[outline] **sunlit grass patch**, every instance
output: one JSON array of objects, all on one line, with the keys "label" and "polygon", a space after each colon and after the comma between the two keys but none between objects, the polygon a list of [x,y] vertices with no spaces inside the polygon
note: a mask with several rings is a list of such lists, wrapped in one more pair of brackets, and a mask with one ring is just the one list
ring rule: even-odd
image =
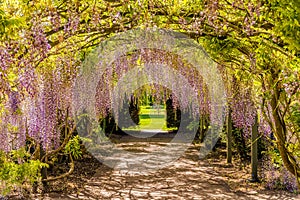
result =
[{"label": "sunlit grass patch", "polygon": [[139,115],[140,122],[139,125],[129,127],[125,129],[125,128],[122,130],[153,130],[170,131],[175,129],[169,128],[167,128],[166,123],[166,110],[164,106],[156,106],[156,108],[155,108],[151,106],[141,106],[140,112]]}]

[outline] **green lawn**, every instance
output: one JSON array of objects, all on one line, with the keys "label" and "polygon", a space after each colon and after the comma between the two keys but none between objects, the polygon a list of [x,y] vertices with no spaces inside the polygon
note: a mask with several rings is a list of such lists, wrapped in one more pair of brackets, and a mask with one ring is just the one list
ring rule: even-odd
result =
[{"label": "green lawn", "polygon": [[140,124],[138,125],[126,128],[123,128],[123,130],[158,130],[167,131],[174,130],[174,129],[166,127],[166,111],[164,107],[162,106],[158,109],[153,108],[150,106],[141,106],[141,109],[139,115],[140,120]]}]

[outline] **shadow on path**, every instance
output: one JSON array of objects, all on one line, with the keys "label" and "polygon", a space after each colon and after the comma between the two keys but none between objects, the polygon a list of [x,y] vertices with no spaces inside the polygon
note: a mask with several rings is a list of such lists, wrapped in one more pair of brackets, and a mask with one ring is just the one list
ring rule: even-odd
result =
[{"label": "shadow on path", "polygon": [[[277,200],[298,199],[298,198],[285,192],[267,191],[236,192],[232,191],[226,182],[223,176],[208,165],[205,160],[199,162],[198,155],[198,149],[191,145],[181,158],[173,162],[167,167],[148,174],[128,174],[125,170],[112,169],[104,165],[98,168],[95,174],[91,179],[84,183],[84,187],[79,193],[66,195],[60,194],[48,194],[40,199],[118,199],[205,199],[209,200],[214,199],[218,199],[222,200],[229,199],[255,199],[266,200],[272,199]],[[120,137],[119,145],[126,149],[131,151],[142,152],[157,148],[165,143],[174,136],[164,134],[163,137],[159,136],[152,137],[158,139],[153,141],[140,141],[140,139],[134,141],[130,136],[124,136]],[[171,150],[168,154],[172,155]]]}]

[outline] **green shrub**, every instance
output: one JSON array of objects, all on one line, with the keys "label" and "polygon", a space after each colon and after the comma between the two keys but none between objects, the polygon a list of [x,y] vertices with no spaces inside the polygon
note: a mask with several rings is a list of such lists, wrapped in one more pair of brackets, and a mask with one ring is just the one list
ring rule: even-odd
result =
[{"label": "green shrub", "polygon": [[82,154],[80,140],[79,136],[77,136],[79,135],[75,136],[69,141],[65,147],[65,150],[64,150],[66,154],[71,154],[72,157],[76,159],[81,158]]},{"label": "green shrub", "polygon": [[24,189],[26,187],[30,188],[33,184],[33,183],[41,180],[40,172],[42,167],[48,167],[48,164],[42,163],[38,160],[29,160],[29,154],[25,151],[25,147],[20,149],[11,151],[12,152],[6,153],[0,150],[0,191],[1,195],[5,195],[9,194],[12,190],[14,188]]}]

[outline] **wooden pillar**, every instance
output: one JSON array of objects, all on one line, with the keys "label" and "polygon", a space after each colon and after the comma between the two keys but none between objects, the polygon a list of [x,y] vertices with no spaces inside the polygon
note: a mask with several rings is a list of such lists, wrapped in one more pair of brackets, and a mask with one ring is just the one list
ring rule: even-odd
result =
[{"label": "wooden pillar", "polygon": [[227,117],[227,163],[232,163],[232,123],[231,114],[231,110],[229,109]]},{"label": "wooden pillar", "polygon": [[256,115],[255,120],[255,122],[252,128],[251,143],[251,180],[249,181],[253,182],[257,182],[259,181],[258,176],[258,172],[257,174],[258,168],[258,133],[258,118]]},{"label": "wooden pillar", "polygon": [[[48,177],[48,172],[46,167],[42,167],[41,170],[41,174],[42,180],[46,180]],[[47,182],[46,181],[42,181],[43,189],[42,187],[42,192],[44,193],[48,192],[49,189],[48,185],[49,186]],[[40,142],[39,148],[41,149],[39,149],[40,153],[40,159],[43,158],[46,153],[44,149],[43,150],[43,146]],[[46,157],[44,162],[47,162],[48,160],[48,158]]]},{"label": "wooden pillar", "polygon": [[199,139],[201,143],[202,143],[204,139],[204,135],[203,130],[204,129],[203,126],[203,121],[204,115],[200,115],[200,119],[199,132]]}]

